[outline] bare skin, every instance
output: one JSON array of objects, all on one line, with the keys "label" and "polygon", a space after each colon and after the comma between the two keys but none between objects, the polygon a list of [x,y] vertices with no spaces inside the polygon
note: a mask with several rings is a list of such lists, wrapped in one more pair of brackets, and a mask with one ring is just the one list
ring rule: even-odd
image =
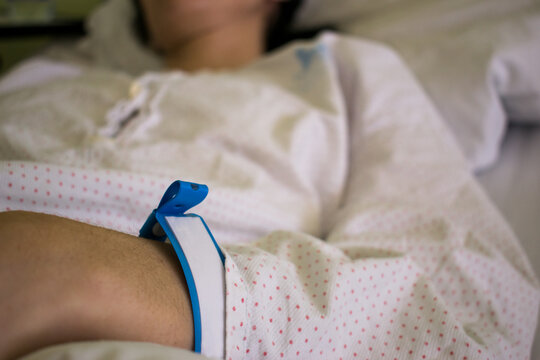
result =
[{"label": "bare skin", "polygon": [[193,349],[193,322],[190,301],[182,271],[171,246],[164,244],[49,215],[21,212],[0,213],[0,297],[0,359],[11,359],[50,345],[74,341],[93,340],[125,340],[150,342],[187,349]]},{"label": "bare skin", "polygon": [[194,71],[208,69],[216,70],[237,68],[248,64],[263,55],[265,30],[279,0],[221,0],[217,2],[213,0],[141,0],[153,47],[161,53],[167,67],[171,69],[180,69],[186,71]]}]

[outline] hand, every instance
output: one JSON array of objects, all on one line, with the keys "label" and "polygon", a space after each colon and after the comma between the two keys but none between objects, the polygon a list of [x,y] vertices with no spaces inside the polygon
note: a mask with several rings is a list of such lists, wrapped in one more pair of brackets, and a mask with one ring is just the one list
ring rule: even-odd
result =
[{"label": "hand", "polygon": [[47,346],[67,342],[93,340],[118,340],[151,342],[188,349],[193,349],[193,322],[190,300],[183,274],[173,249],[170,245],[143,239],[109,230],[49,215],[21,212],[0,213],[0,315],[0,359],[7,359],[20,356]]}]

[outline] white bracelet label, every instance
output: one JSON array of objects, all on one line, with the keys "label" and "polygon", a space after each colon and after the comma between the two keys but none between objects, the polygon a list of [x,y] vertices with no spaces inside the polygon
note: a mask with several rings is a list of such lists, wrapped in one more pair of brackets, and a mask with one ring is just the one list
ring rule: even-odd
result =
[{"label": "white bracelet label", "polygon": [[218,358],[224,358],[224,295],[225,289],[224,256],[203,219],[195,214],[184,214],[187,210],[203,201],[209,191],[205,185],[176,181],[166,191],[158,207],[150,215],[140,231],[141,237],[162,241],[168,238],[173,246],[182,267],[188,288],[192,306],[194,326],[195,351],[209,357]]}]

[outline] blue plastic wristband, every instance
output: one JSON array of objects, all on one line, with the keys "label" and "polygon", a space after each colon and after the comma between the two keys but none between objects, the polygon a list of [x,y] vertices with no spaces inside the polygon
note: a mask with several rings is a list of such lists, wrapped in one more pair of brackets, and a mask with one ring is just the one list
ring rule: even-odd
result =
[{"label": "blue plastic wristband", "polygon": [[194,326],[194,348],[195,352],[201,353],[202,341],[202,326],[200,302],[195,280],[188,260],[179,240],[167,220],[168,217],[186,218],[190,217],[200,219],[214,246],[219,256],[222,265],[224,265],[225,257],[214,238],[203,218],[195,214],[185,214],[186,211],[202,202],[206,197],[208,193],[208,187],[205,185],[179,181],[175,181],[169,187],[165,193],[158,206],[149,216],[140,230],[139,236],[153,240],[164,241],[168,238],[171,243],[180,262],[187,284],[192,307]]}]

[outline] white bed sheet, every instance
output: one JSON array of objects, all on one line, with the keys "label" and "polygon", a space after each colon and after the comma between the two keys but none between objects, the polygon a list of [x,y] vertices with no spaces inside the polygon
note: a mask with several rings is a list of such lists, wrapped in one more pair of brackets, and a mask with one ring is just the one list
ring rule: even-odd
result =
[{"label": "white bed sheet", "polygon": [[[530,260],[537,275],[540,274],[540,132],[539,126],[511,126],[508,130],[502,147],[500,159],[495,166],[477,176],[479,181],[510,224],[520,241]],[[537,330],[532,352],[531,359],[540,359],[540,332]]]}]

